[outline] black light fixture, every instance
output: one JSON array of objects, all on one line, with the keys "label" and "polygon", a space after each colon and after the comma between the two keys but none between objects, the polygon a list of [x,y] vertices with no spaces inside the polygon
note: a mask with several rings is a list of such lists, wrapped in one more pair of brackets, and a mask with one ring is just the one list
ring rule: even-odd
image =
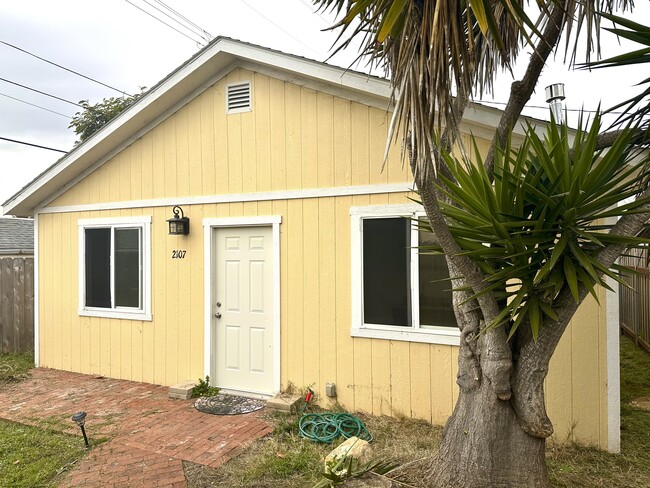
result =
[{"label": "black light fixture", "polygon": [[85,424],[85,419],[87,415],[86,412],[81,411],[74,414],[71,418],[71,420],[75,422],[80,428],[83,435],[84,441],[87,449],[89,447],[89,443],[85,430],[84,426]]},{"label": "black light fixture", "polygon": [[173,212],[174,216],[170,219],[167,220],[169,227],[169,235],[188,235],[190,227],[190,221],[188,217],[185,217],[183,212],[180,206],[173,206]]}]

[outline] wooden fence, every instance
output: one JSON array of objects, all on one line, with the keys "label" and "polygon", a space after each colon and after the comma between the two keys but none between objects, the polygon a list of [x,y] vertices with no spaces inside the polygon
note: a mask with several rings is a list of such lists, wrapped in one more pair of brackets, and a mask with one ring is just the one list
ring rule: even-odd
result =
[{"label": "wooden fence", "polygon": [[34,351],[34,259],[30,257],[19,257],[15,258],[0,258],[0,353],[30,352]]},{"label": "wooden fence", "polygon": [[650,352],[650,252],[649,248],[630,250],[627,255],[620,258],[619,263],[637,272],[625,274],[624,279],[630,287],[619,286],[620,319],[620,324],[622,331],[634,339],[637,344]]}]

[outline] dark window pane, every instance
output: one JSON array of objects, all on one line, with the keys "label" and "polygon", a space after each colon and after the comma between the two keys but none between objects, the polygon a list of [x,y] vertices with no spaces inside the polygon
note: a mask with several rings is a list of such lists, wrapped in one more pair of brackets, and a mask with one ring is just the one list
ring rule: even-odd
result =
[{"label": "dark window pane", "polygon": [[364,323],[390,325],[411,326],[409,293],[410,287],[409,259],[410,249],[410,220],[403,218],[363,219],[363,267]]},{"label": "dark window pane", "polygon": [[[420,325],[457,326],[452,304],[451,281],[448,280],[449,273],[445,257],[440,255],[423,254],[419,253],[419,277]],[[431,246],[436,244],[435,237],[428,232],[419,231],[419,246]]]},{"label": "dark window pane", "polygon": [[127,307],[140,308],[140,229],[120,229],[115,229],[114,259],[115,265],[115,307]]},{"label": "dark window pane", "polygon": [[111,229],[85,229],[85,284],[86,306],[111,308],[110,289],[110,247]]}]

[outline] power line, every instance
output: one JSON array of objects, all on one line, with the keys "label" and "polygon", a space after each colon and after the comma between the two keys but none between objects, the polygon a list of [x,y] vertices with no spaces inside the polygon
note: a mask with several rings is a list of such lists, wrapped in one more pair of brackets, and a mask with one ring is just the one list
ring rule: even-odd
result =
[{"label": "power line", "polygon": [[[593,110],[587,109],[579,109],[565,108],[566,111],[573,112],[600,113],[604,113],[604,111]],[[482,103],[486,103],[500,105],[507,105],[507,102],[501,102],[489,100],[473,100],[476,102]],[[549,110],[549,107],[547,106],[529,105],[527,104],[523,107],[534,109],[544,109]],[[610,114],[621,114],[626,113],[619,111],[614,111],[606,113]]]},{"label": "power line", "polygon": [[193,22],[188,18],[181,14],[177,11],[160,0],[154,0],[159,4],[166,8],[169,11],[173,13],[184,21],[197,29],[202,31],[208,36],[208,40],[212,40],[214,36],[204,29],[200,27],[200,26]]},{"label": "power line", "polygon": [[19,47],[4,41],[0,41],[0,43],[12,48],[20,51],[45,62],[55,66],[59,68],[96,83],[121,93],[128,96],[132,96],[124,91],[104,83],[95,79],[63,66],[39,56]]},{"label": "power line", "polygon": [[[209,39],[203,35],[205,31],[199,27],[193,29],[191,25],[189,27],[185,24],[170,14],[164,11],[158,7],[154,5],[147,0],[142,0],[143,2],[164,15],[184,28],[188,30],[194,34],[199,36],[207,42],[209,42]],[[197,32],[197,30],[200,31],[202,32]]]},{"label": "power line", "polygon": [[[313,5],[309,3],[305,0],[300,0],[303,6],[309,10],[313,14],[317,15],[329,28],[322,30],[331,30],[331,27],[337,22],[329,20],[320,13],[320,9],[314,10]],[[355,47],[360,54],[362,50],[362,46],[357,42],[355,37],[355,40],[351,40],[351,44]]]},{"label": "power line", "polygon": [[0,137],[0,140],[2,140],[14,143],[30,146],[34,147],[62,153],[67,153],[68,151],[61,150],[52,148],[45,146],[35,144],[17,140],[7,138],[3,137]]},{"label": "power line", "polygon": [[30,90],[49,97],[54,98],[73,105],[83,108],[83,106],[79,104],[65,99],[45,92],[26,86],[0,77],[0,81],[2,81],[21,87],[25,89]]},{"label": "power line", "polygon": [[25,104],[30,105],[37,108],[53,113],[59,115],[68,119],[71,119],[72,117],[50,109],[41,106],[9,95],[2,93],[0,93],[0,95]]},{"label": "power line", "polygon": [[135,4],[129,0],[124,0],[128,3],[158,21],[177,32],[187,38],[201,46],[205,45],[200,41],[198,41],[167,23],[146,10]]},{"label": "power line", "polygon": [[206,42],[210,41],[200,33],[184,24],[173,16],[154,5],[147,0],[142,0],[143,2],[164,15],[185,29],[191,32],[195,35],[197,35]]},{"label": "power line", "polygon": [[241,0],[241,2],[260,16],[277,28],[302,45],[314,53],[320,55],[319,53],[303,42],[298,38],[293,35],[277,24],[263,14],[252,6],[245,0]]}]

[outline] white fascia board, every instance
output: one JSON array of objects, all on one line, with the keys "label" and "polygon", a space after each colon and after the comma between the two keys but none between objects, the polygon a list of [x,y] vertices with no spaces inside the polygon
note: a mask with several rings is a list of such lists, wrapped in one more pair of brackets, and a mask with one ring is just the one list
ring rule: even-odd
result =
[{"label": "white fascia board", "polygon": [[6,215],[31,215],[36,207],[50,195],[111,151],[121,143],[145,127],[211,78],[214,74],[233,62],[234,58],[227,53],[217,56],[221,51],[219,41],[201,52],[151,89],[139,100],[123,112],[83,143],[64,156],[6,203],[3,210]]},{"label": "white fascia board", "polygon": [[390,98],[391,89],[389,80],[330,65],[317,61],[292,55],[277,52],[261,47],[229,40],[225,40],[224,50],[238,57],[291,72],[297,73],[320,81],[365,93],[371,93],[378,97]]},{"label": "white fascia board", "polygon": [[[142,130],[158,120],[167,112],[176,107],[179,102],[189,100],[191,95],[196,96],[214,76],[229,67],[244,63],[249,63],[307,78],[320,85],[329,85],[355,93],[364,99],[372,99],[380,103],[383,99],[387,108],[392,86],[388,80],[265,48],[226,38],[218,38],[148,91],[146,95],[114,119],[86,141],[67,154],[5,203],[4,214],[24,216],[32,215],[37,207],[42,207],[48,198],[98,162],[130,140]],[[499,110],[478,105],[468,112],[465,121],[471,126],[463,131],[472,132],[472,127],[483,132],[493,130],[498,122]]]},{"label": "white fascia board", "polygon": [[124,111],[85,142],[63,157],[7,202],[3,210],[6,215],[30,215],[46,198],[140,130],[204,84],[218,72],[238,59],[242,59],[271,66],[363,92],[371,92],[379,97],[389,93],[389,85],[387,81],[353,72],[314,61],[225,38],[221,37],[164,79],[133,105]]}]

